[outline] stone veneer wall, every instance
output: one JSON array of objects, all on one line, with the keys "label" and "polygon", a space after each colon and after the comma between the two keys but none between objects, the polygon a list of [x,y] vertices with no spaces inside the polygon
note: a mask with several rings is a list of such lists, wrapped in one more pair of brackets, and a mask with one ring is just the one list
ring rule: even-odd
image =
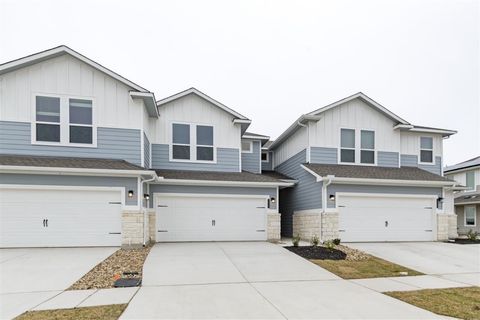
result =
[{"label": "stone veneer wall", "polygon": [[267,213],[267,240],[272,241],[276,241],[280,240],[281,234],[280,236],[281,226],[281,214],[277,213]]},{"label": "stone veneer wall", "polygon": [[456,238],[458,236],[457,231],[457,216],[453,214],[437,214],[437,240],[440,241]]},{"label": "stone veneer wall", "polygon": [[293,217],[293,236],[299,236],[303,240],[309,241],[314,235],[321,237],[321,217],[320,210],[306,210],[302,211],[298,211],[294,212]]},{"label": "stone veneer wall", "polygon": [[149,210],[148,213],[148,234],[150,242],[156,242],[156,215],[154,210]]},{"label": "stone veneer wall", "polygon": [[143,233],[144,215],[142,211],[122,211],[122,247],[138,247],[143,245]]},{"label": "stone veneer wall", "polygon": [[339,216],[338,212],[328,212],[322,214],[321,223],[321,239],[322,241],[335,239],[335,238],[339,238]]}]

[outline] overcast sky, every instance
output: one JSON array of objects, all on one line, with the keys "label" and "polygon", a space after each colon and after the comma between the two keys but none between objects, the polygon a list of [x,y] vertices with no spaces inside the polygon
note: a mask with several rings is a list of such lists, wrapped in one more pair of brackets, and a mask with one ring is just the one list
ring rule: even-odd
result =
[{"label": "overcast sky", "polygon": [[480,155],[480,1],[405,1],[278,1],[173,1],[84,1],[38,1],[0,0],[0,63],[56,46],[65,44],[155,93],[157,100],[193,86],[253,120],[250,131],[276,137],[301,115],[352,94],[361,91],[413,124],[453,129],[460,132],[444,142],[445,163],[449,165]]}]

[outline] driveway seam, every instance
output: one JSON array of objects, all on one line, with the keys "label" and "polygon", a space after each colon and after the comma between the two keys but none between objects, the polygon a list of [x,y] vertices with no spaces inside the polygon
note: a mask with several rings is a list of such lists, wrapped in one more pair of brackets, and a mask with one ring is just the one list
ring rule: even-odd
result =
[{"label": "driveway seam", "polygon": [[225,251],[218,243],[217,245],[230,262],[245,280],[248,285],[252,287],[261,297],[271,305],[274,309],[278,311],[281,316],[285,319],[288,319],[288,317],[274,304],[263,295],[245,276],[235,264],[230,257]]},{"label": "driveway seam", "polygon": [[[75,307],[76,308],[85,301],[99,291],[99,289],[95,289],[95,291],[93,292],[78,303]],[[68,290],[71,291],[77,291],[75,290]]]}]

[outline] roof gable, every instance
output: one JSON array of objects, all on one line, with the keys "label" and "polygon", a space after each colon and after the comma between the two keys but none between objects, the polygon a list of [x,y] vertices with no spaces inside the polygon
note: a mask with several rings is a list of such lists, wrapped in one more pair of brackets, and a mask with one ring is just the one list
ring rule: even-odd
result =
[{"label": "roof gable", "polygon": [[454,165],[446,167],[444,170],[444,173],[447,173],[459,170],[473,168],[480,166],[480,156],[473,158]]}]

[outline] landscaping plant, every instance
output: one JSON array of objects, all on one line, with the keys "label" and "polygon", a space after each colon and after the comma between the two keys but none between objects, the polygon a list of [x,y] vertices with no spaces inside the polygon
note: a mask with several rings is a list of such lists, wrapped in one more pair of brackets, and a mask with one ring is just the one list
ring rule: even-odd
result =
[{"label": "landscaping plant", "polygon": [[335,245],[339,245],[341,241],[341,239],[337,238],[333,239],[332,241]]},{"label": "landscaping plant", "polygon": [[478,235],[479,235],[477,231],[473,231],[471,228],[467,234],[467,238],[471,241],[476,241],[478,237]]},{"label": "landscaping plant", "polygon": [[333,251],[333,250],[335,247],[335,245],[333,241],[331,240],[326,240],[328,241],[324,241],[323,244],[329,251]]},{"label": "landscaping plant", "polygon": [[315,247],[319,245],[320,241],[319,237],[317,235],[313,235],[310,241],[310,244]]},{"label": "landscaping plant", "polygon": [[294,236],[292,239],[292,243],[294,247],[298,247],[299,245],[300,240],[300,236],[298,235]]}]

